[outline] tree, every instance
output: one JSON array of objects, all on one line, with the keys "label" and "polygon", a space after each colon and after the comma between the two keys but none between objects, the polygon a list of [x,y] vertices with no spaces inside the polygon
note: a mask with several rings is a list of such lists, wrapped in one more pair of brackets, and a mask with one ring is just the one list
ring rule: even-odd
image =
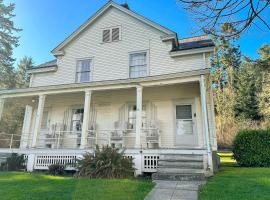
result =
[{"label": "tree", "polygon": [[[220,37],[213,37],[216,45],[216,54],[213,56],[211,64],[211,75],[213,84],[214,96],[216,115],[216,123],[217,127],[218,137],[219,144],[226,145],[232,141],[234,135],[231,136],[227,134],[233,134],[231,128],[233,128],[235,123],[235,113],[234,108],[236,99],[234,90],[235,82],[237,77],[235,75],[239,68],[241,64],[241,54],[239,48],[237,44],[237,37],[232,38]],[[228,25],[224,25],[222,32],[234,31],[234,28]]]},{"label": "tree", "polygon": [[20,61],[18,65],[18,68],[16,72],[16,79],[17,83],[16,84],[17,88],[28,87],[29,85],[30,80],[30,76],[27,72],[27,69],[29,69],[33,67],[34,63],[33,64],[33,59],[30,57],[24,56]]},{"label": "tree", "polygon": [[260,68],[261,76],[261,89],[257,96],[259,105],[259,110],[260,114],[264,117],[265,120],[270,120],[270,46],[268,45],[263,45],[258,51],[260,55],[260,58],[256,60],[256,63],[259,68]]},{"label": "tree", "polygon": [[257,94],[260,89],[261,81],[260,72],[252,62],[251,64],[248,60],[244,62],[243,63],[237,75],[238,75],[238,80],[235,87],[236,87],[236,99],[237,99],[235,107],[236,117],[239,117],[248,120],[260,120],[261,116],[259,112],[257,97]]},{"label": "tree", "polygon": [[15,6],[15,4],[10,4],[6,6],[3,2],[3,0],[0,0],[0,88],[13,88],[16,86],[15,77],[15,73],[13,65],[15,60],[16,59],[12,58],[13,52],[13,48],[18,46],[19,44],[19,37],[18,37],[14,35],[15,33],[20,31],[20,29],[15,28],[12,19],[15,15],[13,13]]},{"label": "tree", "polygon": [[[251,26],[264,27],[268,30],[270,30],[270,26],[269,22],[265,19],[269,13],[270,0],[227,0],[223,1],[217,0],[176,0],[185,6],[183,7],[190,12],[192,16],[195,20],[200,28],[201,29],[208,34],[210,33],[219,36],[224,36],[229,37],[241,34],[243,32],[251,27]],[[221,27],[225,24],[230,24],[234,26],[237,31],[235,32],[226,33],[222,32]]]}]

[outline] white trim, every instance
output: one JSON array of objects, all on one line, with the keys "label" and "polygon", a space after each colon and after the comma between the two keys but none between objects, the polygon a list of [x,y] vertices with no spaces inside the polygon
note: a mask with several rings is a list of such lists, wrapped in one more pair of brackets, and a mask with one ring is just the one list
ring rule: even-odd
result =
[{"label": "white trim", "polygon": [[42,119],[44,108],[45,103],[46,95],[42,94],[43,95],[39,95],[38,105],[37,112],[35,119],[35,123],[34,128],[32,140],[32,148],[35,148],[37,143],[38,134],[40,134],[40,131]]},{"label": "white trim", "polygon": [[189,49],[185,50],[174,51],[170,52],[170,55],[172,58],[182,56],[194,54],[207,53],[211,52],[210,53],[214,52],[214,47],[206,47],[204,48]]},{"label": "white trim", "polygon": [[[82,57],[84,58],[79,58],[75,59],[75,79],[74,83],[80,84],[83,83],[89,83],[93,81],[93,77],[94,63],[94,57]],[[90,60],[90,74],[89,81],[82,82],[78,82],[77,79],[77,73],[78,63],[79,61],[83,61],[86,60]]]},{"label": "white trim", "polygon": [[[113,26],[101,28],[101,42],[99,43],[104,44],[118,42],[122,41],[122,25],[115,25],[117,26]],[[119,40],[115,41],[112,41],[112,29],[113,29],[115,28],[119,28]],[[103,42],[103,31],[105,30],[109,30],[110,32],[110,41],[106,42]]]},{"label": "white trim", "polygon": [[55,56],[59,55],[63,55],[64,52],[60,50],[75,38],[90,25],[98,18],[103,14],[111,7],[113,7],[135,18],[152,27],[164,33],[169,35],[172,34],[176,34],[176,33],[162,26],[143,17],[127,9],[122,6],[117,4],[112,1],[110,1],[106,4],[91,17],[76,30],[68,37],[61,43],[55,48],[52,51],[52,52]]},{"label": "white trim", "polygon": [[209,138],[209,127],[208,122],[207,107],[206,103],[205,88],[204,75],[201,75],[200,78],[200,89],[201,99],[202,115],[204,126],[205,143],[207,148],[208,160],[208,166],[211,171],[213,171],[212,155],[211,146]]},{"label": "white trim", "polygon": [[[137,78],[141,78],[146,77],[150,75],[150,64],[149,53],[149,49],[146,50],[134,51],[128,53],[128,78],[133,79]],[[147,64],[146,68],[147,68],[146,76],[140,77],[130,77],[130,58],[132,54],[140,54],[141,52],[141,54],[146,53],[146,66]]]},{"label": "white trim", "polygon": [[130,88],[134,88],[139,84],[146,87],[162,85],[169,85],[178,83],[193,82],[199,82],[200,78],[199,75],[209,73],[209,70],[198,70],[194,71],[190,71],[172,74],[169,74],[157,76],[152,76],[139,78],[119,80],[107,81],[94,82],[86,83],[78,83],[70,84],[56,85],[40,87],[36,87],[21,89],[4,90],[0,91],[0,98],[23,97],[30,96],[34,96],[42,94],[55,94],[64,93],[81,92],[88,88],[94,91],[97,90],[110,90]]}]

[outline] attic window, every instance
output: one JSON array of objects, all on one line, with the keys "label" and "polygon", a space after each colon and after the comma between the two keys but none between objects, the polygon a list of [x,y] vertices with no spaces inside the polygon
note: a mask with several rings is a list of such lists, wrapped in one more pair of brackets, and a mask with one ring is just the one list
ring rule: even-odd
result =
[{"label": "attic window", "polygon": [[107,30],[103,30],[103,42],[110,42],[110,29],[105,29]]},{"label": "attic window", "polygon": [[102,42],[105,43],[111,42],[115,42],[120,40],[120,28],[118,27],[112,27],[114,28],[103,29],[102,36]]},{"label": "attic window", "polygon": [[119,28],[113,28],[112,31],[112,41],[119,41],[120,37],[119,39]]}]

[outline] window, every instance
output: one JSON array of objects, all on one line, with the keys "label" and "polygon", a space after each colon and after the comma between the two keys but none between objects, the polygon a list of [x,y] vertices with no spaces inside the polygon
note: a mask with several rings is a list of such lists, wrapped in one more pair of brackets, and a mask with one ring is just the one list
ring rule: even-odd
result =
[{"label": "window", "polygon": [[114,42],[115,41],[119,41],[119,35],[120,37],[119,32],[119,28],[113,28],[112,31],[112,41]]},{"label": "window", "polygon": [[103,30],[103,42],[110,42],[110,29],[105,29],[107,30]]},{"label": "window", "polygon": [[145,52],[141,53],[138,53],[130,54],[129,73],[130,78],[143,77],[145,77],[147,74],[147,58],[146,60],[147,53]]},{"label": "window", "polygon": [[102,42],[106,43],[111,42],[115,42],[120,40],[120,29],[119,27],[116,27],[112,28],[104,29],[102,33]]},{"label": "window", "polygon": [[91,59],[87,59],[85,60],[81,60],[77,61],[77,66],[76,77],[76,81],[77,83],[90,82],[91,67],[91,63],[92,63]]}]

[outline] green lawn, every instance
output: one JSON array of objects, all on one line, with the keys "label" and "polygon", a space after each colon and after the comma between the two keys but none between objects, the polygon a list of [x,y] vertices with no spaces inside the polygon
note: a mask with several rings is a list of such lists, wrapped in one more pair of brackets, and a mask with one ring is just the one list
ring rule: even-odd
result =
[{"label": "green lawn", "polygon": [[142,200],[154,186],[152,182],[144,180],[125,180],[113,180],[95,179],[91,180],[87,179],[78,179],[71,177],[61,177],[38,174],[32,174],[20,172],[0,172],[0,199],[7,200],[32,200],[36,199],[41,200],[102,200]]},{"label": "green lawn", "polygon": [[222,166],[219,172],[215,176],[210,178],[200,192],[200,200],[270,200],[270,168],[247,168],[237,167],[235,161],[231,159],[227,153],[226,155],[221,155],[221,162]]}]

